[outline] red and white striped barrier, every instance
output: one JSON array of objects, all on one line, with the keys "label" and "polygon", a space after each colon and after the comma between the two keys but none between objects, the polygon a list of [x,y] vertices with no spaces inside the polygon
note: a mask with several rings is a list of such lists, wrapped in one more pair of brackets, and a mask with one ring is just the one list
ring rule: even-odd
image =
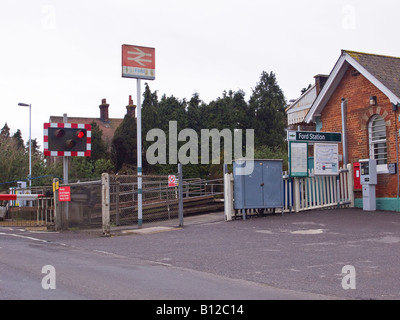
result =
[{"label": "red and white striped barrier", "polygon": [[1,200],[8,201],[34,201],[45,196],[44,194],[0,194],[0,202]]}]

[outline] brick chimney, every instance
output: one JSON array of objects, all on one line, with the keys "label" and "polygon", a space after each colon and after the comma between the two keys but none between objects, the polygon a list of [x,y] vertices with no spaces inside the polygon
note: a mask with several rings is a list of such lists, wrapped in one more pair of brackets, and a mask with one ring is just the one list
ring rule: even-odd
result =
[{"label": "brick chimney", "polygon": [[136,105],[133,104],[132,96],[130,94],[129,99],[129,104],[126,106],[127,110],[127,114],[132,117],[135,117],[135,113]]},{"label": "brick chimney", "polygon": [[317,95],[320,95],[319,94],[323,88],[326,83],[327,79],[328,79],[329,75],[325,75],[319,74],[315,76],[314,75],[315,80],[316,88]]},{"label": "brick chimney", "polygon": [[102,104],[99,106],[100,110],[100,119],[104,122],[108,122],[109,120],[109,104],[106,103],[106,99],[102,99]]}]

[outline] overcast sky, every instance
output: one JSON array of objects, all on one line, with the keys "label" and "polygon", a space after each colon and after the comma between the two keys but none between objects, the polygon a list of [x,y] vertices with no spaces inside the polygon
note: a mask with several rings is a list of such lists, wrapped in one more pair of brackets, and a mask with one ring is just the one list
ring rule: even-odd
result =
[{"label": "overcast sky", "polygon": [[343,49],[396,56],[400,57],[399,26],[400,1],[396,0],[212,0],[81,0],[0,0],[0,104],[1,108],[0,129],[7,122],[13,133],[21,128],[24,140],[28,142],[29,109],[17,106],[19,102],[32,104],[32,138],[37,138],[41,147],[43,139],[43,123],[48,122],[51,115],[62,116],[99,117],[99,106],[104,97],[110,105],[110,117],[116,118],[125,116],[129,94],[136,101],[136,80],[121,77],[121,45],[128,44],[156,48],[156,81],[148,81],[152,91],[157,90],[160,98],[163,94],[189,100],[196,91],[206,103],[222,96],[224,90],[244,90],[248,101],[262,71],[274,72],[287,100],[298,98],[301,89],[314,81],[313,76],[317,74],[330,74]]}]

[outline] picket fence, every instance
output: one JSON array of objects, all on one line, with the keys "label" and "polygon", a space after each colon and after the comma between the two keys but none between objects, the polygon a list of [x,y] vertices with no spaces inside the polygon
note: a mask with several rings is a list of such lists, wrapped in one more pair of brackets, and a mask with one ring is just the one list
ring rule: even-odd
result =
[{"label": "picket fence", "polygon": [[[350,207],[354,207],[353,169],[351,165],[348,166],[340,168],[339,175],[333,176],[325,176],[315,175],[313,170],[310,170],[308,177],[296,177],[292,178],[285,172],[283,176],[283,208],[274,208],[273,212],[278,213],[286,213],[299,212],[309,210]],[[227,174],[225,178],[225,219],[230,220],[234,217],[243,216],[243,211],[234,209],[234,205],[233,190],[234,186],[232,174]],[[247,215],[259,214],[261,209],[246,209],[244,212]]]},{"label": "picket fence", "polygon": [[335,176],[325,176],[315,175],[313,171],[310,171],[308,177],[294,178],[290,178],[286,173],[283,177],[284,183],[284,212],[298,212],[306,210],[329,208],[354,207],[354,198],[353,177],[352,166],[348,165],[347,167],[344,167],[339,170],[339,175]]}]

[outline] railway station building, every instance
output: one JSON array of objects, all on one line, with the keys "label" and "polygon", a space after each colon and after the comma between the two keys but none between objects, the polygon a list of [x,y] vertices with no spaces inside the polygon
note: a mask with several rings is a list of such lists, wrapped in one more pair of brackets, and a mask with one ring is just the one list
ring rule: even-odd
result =
[{"label": "railway station building", "polygon": [[[376,206],[378,210],[400,211],[399,141],[400,117],[400,58],[390,56],[342,50],[339,58],[328,76],[320,75],[315,77],[316,83],[290,105],[286,110],[288,117],[288,128],[300,131],[341,132],[346,137],[339,145],[339,152],[342,156],[341,166],[345,165],[343,159],[356,168],[360,159],[375,159],[377,164],[378,182],[376,186]],[[355,206],[362,208],[362,190],[355,184]],[[342,148],[345,140],[346,146]],[[346,152],[345,158],[342,152]]]}]

